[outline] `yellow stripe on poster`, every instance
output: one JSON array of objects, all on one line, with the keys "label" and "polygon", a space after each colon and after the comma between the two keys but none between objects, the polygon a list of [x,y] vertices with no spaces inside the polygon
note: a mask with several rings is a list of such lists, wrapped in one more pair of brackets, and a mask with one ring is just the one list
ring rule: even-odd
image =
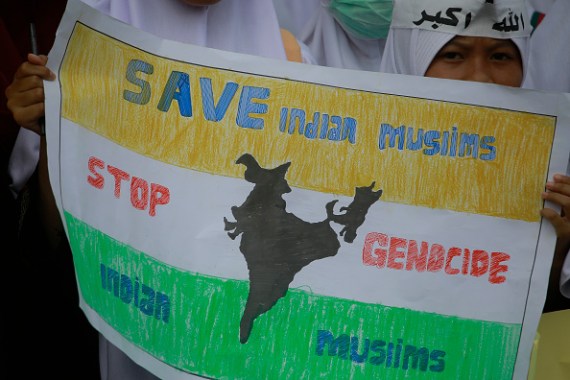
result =
[{"label": "yellow stripe on poster", "polygon": [[355,186],[364,186],[376,181],[376,187],[383,189],[382,200],[399,203],[531,221],[537,221],[542,204],[540,194],[544,187],[555,126],[555,118],[548,116],[360,91],[259,76],[200,66],[158,57],[77,24],[68,48],[60,74],[62,89],[62,116],[135,152],[169,164],[215,174],[243,178],[244,166],[235,164],[235,160],[246,151],[253,154],[263,167],[270,168],[288,161],[293,162],[286,176],[291,186],[323,192],[353,196]]}]

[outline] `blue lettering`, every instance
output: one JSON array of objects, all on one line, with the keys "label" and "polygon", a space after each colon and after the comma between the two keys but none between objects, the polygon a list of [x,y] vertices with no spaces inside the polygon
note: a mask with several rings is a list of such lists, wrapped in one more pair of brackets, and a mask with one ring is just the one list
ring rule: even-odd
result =
[{"label": "blue lettering", "polygon": [[342,118],[339,116],[332,116],[330,119],[331,123],[335,125],[335,127],[331,128],[329,131],[328,135],[328,139],[332,141],[340,141],[341,139]]},{"label": "blue lettering", "polygon": [[310,139],[312,139],[316,138],[319,127],[320,114],[319,112],[315,112],[313,116],[313,120],[312,122],[308,122],[305,129],[305,136]]},{"label": "blue lettering", "polygon": [[350,339],[348,335],[344,334],[335,339],[330,331],[322,330],[318,330],[317,335],[317,342],[316,355],[322,356],[326,345],[330,346],[329,347],[328,352],[328,356],[337,356],[343,359],[348,359],[348,355],[350,342]]},{"label": "blue lettering", "polygon": [[460,139],[459,153],[459,157],[469,156],[470,154],[474,158],[478,158],[479,140],[479,134],[472,134],[462,133]]},{"label": "blue lettering", "polygon": [[420,370],[425,372],[427,369],[429,356],[429,352],[426,348],[422,348],[418,349],[414,346],[410,345],[406,345],[404,352],[404,355],[402,369],[407,370],[410,364],[410,358],[411,360],[411,369],[417,369],[419,363]]},{"label": "blue lettering", "polygon": [[316,355],[334,357],[345,360],[349,358],[353,363],[357,364],[368,363],[375,366],[379,366],[383,365],[387,368],[399,369],[406,371],[406,378],[411,375],[410,370],[418,370],[424,372],[428,371],[433,372],[443,372],[445,369],[445,360],[446,352],[441,350],[433,350],[431,351],[424,347],[418,347],[411,345],[404,345],[403,339],[397,339],[397,343],[389,342],[382,340],[373,340],[342,334],[335,338],[331,332],[326,330],[318,330],[316,342]]},{"label": "blue lettering", "polygon": [[325,113],[322,116],[321,132],[319,138],[322,139],[326,139],[328,134],[329,120],[329,115]]},{"label": "blue lettering", "polygon": [[415,141],[414,140],[414,129],[413,127],[409,127],[407,133],[407,141],[406,148],[409,150],[414,150],[412,151],[418,150],[422,148],[423,140],[423,135],[424,133],[422,128],[418,129],[417,133],[417,137]]},{"label": "blue lettering", "polygon": [[299,128],[299,133],[302,134],[305,122],[305,113],[302,109],[293,108],[291,111],[291,116],[290,116],[288,132],[289,134],[293,134],[297,128],[296,127],[298,124]]},{"label": "blue lettering", "polygon": [[379,149],[383,150],[387,147],[385,146],[386,142],[386,137],[389,137],[389,147],[391,148],[395,147],[396,141],[396,135],[399,138],[398,143],[398,149],[403,151],[404,146],[405,130],[405,126],[403,125],[397,128],[392,127],[391,125],[386,123],[382,123],[381,128],[379,140]]},{"label": "blue lettering", "polygon": [[481,144],[480,145],[481,149],[487,149],[489,152],[481,155],[480,158],[482,160],[494,160],[496,156],[496,149],[493,145],[489,145],[495,142],[495,137],[493,136],[483,136],[481,140]]},{"label": "blue lettering", "polygon": [[285,132],[287,121],[288,112],[288,108],[286,107],[282,107],[280,113],[280,117],[279,128],[280,132]]},{"label": "blue lettering", "polygon": [[374,365],[381,365],[385,362],[386,358],[386,352],[384,348],[382,348],[386,346],[386,342],[381,340],[374,340],[371,346],[370,350],[375,353],[380,354],[377,356],[372,356],[370,359],[370,363]]},{"label": "blue lettering", "polygon": [[147,285],[141,284],[139,278],[135,277],[134,286],[132,279],[128,276],[105,266],[104,264],[100,264],[100,273],[102,284],[102,288],[112,294],[126,304],[132,304],[143,313],[149,316],[153,316],[157,319],[162,321],[168,324],[171,310],[171,303],[169,297],[165,294],[156,291]]},{"label": "blue lettering", "polygon": [[268,107],[266,104],[256,103],[251,100],[256,99],[268,99],[271,91],[267,88],[263,88],[250,86],[245,86],[242,90],[237,112],[236,123],[241,127],[255,129],[263,129],[264,125],[263,119],[259,118],[250,117],[249,114],[264,114],[268,112]]},{"label": "blue lettering", "polygon": [[173,71],[170,76],[157,107],[160,111],[167,112],[169,109],[173,100],[177,100],[180,114],[185,117],[192,117],[192,103],[190,93],[190,83],[188,74],[176,71]]},{"label": "blue lettering", "polygon": [[430,371],[435,372],[440,372],[444,371],[445,367],[445,363],[443,358],[446,354],[445,351],[437,350],[433,350],[430,354],[430,358],[431,360],[436,362],[436,364],[433,364],[429,366]]},{"label": "blue lettering", "polygon": [[238,84],[234,82],[227,82],[216,106],[214,103],[214,99],[212,87],[212,82],[210,78],[200,78],[200,82],[202,98],[202,103],[204,115],[207,120],[219,122],[218,121],[222,120],[226,113],[230,103],[238,89]]},{"label": "blue lettering", "polygon": [[344,125],[343,123],[344,128],[343,133],[341,140],[345,140],[348,137],[349,142],[353,144],[357,143],[356,142],[356,133],[357,123],[355,119],[350,117],[345,117],[343,120]]},{"label": "blue lettering", "polygon": [[440,149],[440,145],[437,139],[439,139],[440,135],[439,131],[429,131],[425,133],[424,138],[424,144],[428,147],[424,149],[423,153],[429,156],[430,156],[434,155],[438,153]]},{"label": "blue lettering", "polygon": [[365,338],[364,343],[364,352],[361,354],[358,353],[359,344],[359,340],[358,337],[352,337],[351,340],[351,350],[350,357],[353,362],[359,363],[363,363],[367,359],[370,345],[370,340]]},{"label": "blue lettering", "polygon": [[123,274],[122,276],[121,274],[121,281],[119,298],[125,303],[127,303],[127,304],[131,302],[133,298],[133,292],[131,279],[127,276]]},{"label": "blue lettering", "polygon": [[154,290],[148,286],[143,284],[142,287],[142,294],[147,298],[143,297],[140,301],[140,305],[139,309],[146,315],[151,316],[154,314],[155,294]]},{"label": "blue lettering", "polygon": [[141,72],[149,75],[153,73],[153,66],[146,62],[137,59],[129,61],[127,66],[126,77],[129,82],[140,88],[140,92],[136,93],[128,90],[123,90],[123,98],[128,101],[135,104],[144,105],[149,102],[151,95],[151,85],[146,81],[137,77],[137,72]]}]

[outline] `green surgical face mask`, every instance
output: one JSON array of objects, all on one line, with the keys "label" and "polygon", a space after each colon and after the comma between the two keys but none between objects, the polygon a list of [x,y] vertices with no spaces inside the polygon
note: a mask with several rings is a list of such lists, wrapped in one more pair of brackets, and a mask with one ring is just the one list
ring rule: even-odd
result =
[{"label": "green surgical face mask", "polygon": [[329,9],[331,13],[344,29],[355,37],[366,39],[379,39],[387,37],[390,25],[392,14],[393,4],[393,0],[330,0]]}]

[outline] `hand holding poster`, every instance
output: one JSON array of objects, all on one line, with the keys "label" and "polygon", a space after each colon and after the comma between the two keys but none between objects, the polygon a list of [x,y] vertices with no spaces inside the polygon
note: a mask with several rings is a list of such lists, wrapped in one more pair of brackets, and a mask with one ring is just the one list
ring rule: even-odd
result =
[{"label": "hand holding poster", "polygon": [[555,238],[552,227],[540,220],[541,194],[548,176],[567,169],[569,129],[568,99],[563,96],[481,84],[341,70],[280,62],[180,44],[152,37],[71,0],[49,61],[58,81],[46,85],[50,178],[72,248],[83,309],[93,325],[137,362],[162,378],[332,378],[525,379],[533,339],[544,298]]}]

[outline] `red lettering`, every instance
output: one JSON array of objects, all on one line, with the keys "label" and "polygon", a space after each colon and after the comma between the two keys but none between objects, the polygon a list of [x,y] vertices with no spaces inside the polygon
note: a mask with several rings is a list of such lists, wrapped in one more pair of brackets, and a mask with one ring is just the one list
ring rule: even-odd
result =
[{"label": "red lettering", "polygon": [[453,258],[461,255],[461,248],[455,247],[451,247],[448,252],[445,263],[445,273],[452,275],[458,274],[460,272],[458,268],[453,268],[451,265]]},{"label": "red lettering", "polygon": [[168,188],[164,186],[158,184],[152,183],[151,186],[150,201],[149,216],[156,216],[156,209],[157,205],[164,205],[169,203],[170,199],[170,192]]},{"label": "red lettering", "polygon": [[[506,281],[505,273],[509,270],[507,263],[510,259],[510,255],[502,252],[492,252],[490,256],[486,250],[463,248],[455,246],[448,249],[440,244],[422,241],[418,250],[418,242],[400,237],[391,236],[376,232],[369,232],[365,239],[362,256],[363,264],[380,268],[386,267],[390,269],[423,272],[442,272],[448,275],[456,275],[461,274],[465,276],[480,277],[487,274],[490,284],[500,284]],[[169,195],[163,195],[167,200]]]},{"label": "red lettering", "polygon": [[409,244],[408,251],[406,266],[406,270],[411,271],[415,265],[415,267],[418,272],[424,272],[427,268],[427,259],[429,244],[424,241],[421,243],[420,254],[418,257],[418,251],[417,242],[414,240],[410,240]]},{"label": "red lettering", "polygon": [[[386,257],[387,253],[386,249],[376,248],[373,252],[373,248],[377,243],[380,247],[384,247],[387,245],[388,237],[382,233],[371,232],[366,235],[363,251],[363,263],[366,265],[373,266],[384,267],[386,263]],[[375,255],[373,257],[372,251]]]},{"label": "red lettering", "polygon": [[121,186],[121,180],[127,180],[130,178],[129,174],[117,168],[110,165],[108,165],[107,169],[109,173],[113,175],[115,179],[115,181],[114,194],[116,198],[120,198]]},{"label": "red lettering", "polygon": [[88,170],[95,176],[88,176],[87,180],[89,184],[90,184],[96,188],[102,189],[104,185],[104,177],[96,171],[96,168],[104,169],[105,165],[103,161],[95,157],[90,157],[88,161]]},{"label": "red lettering", "polygon": [[502,252],[492,252],[491,257],[491,261],[489,277],[489,282],[495,284],[503,283],[506,279],[506,277],[498,274],[502,272],[507,272],[509,266],[500,264],[502,262],[508,261],[510,259],[510,255]]},{"label": "red lettering", "polygon": [[[137,209],[144,210],[148,208],[150,216],[156,216],[157,205],[167,205],[170,201],[170,189],[160,184],[152,183],[149,185],[148,181],[142,178],[131,175],[123,170],[111,165],[107,165],[107,172],[114,177],[114,195],[117,199],[121,197],[121,192],[122,182],[131,179],[130,188],[130,197],[131,205]],[[105,168],[105,162],[95,157],[90,157],[88,161],[88,169],[91,174],[87,176],[87,182],[94,187],[98,189],[103,189],[105,184],[105,179],[103,175],[99,170]]]},{"label": "red lettering", "polygon": [[407,246],[407,241],[408,240],[394,237],[390,239],[389,253],[388,260],[388,267],[394,269],[403,269],[404,265],[402,262],[396,262],[397,259],[403,259],[405,256],[405,249]]},{"label": "red lettering", "polygon": [[488,254],[485,250],[474,250],[473,253],[471,267],[471,275],[477,277],[481,276],[487,272],[489,263]]},{"label": "red lettering", "polygon": [[462,275],[467,275],[469,270],[470,251],[468,248],[465,248],[463,254]]},{"label": "red lettering", "polygon": [[133,177],[131,183],[130,189],[131,193],[131,203],[136,209],[142,210],[146,209],[149,199],[149,189],[148,182],[138,177]]},{"label": "red lettering", "polygon": [[442,269],[444,265],[445,255],[445,250],[443,246],[439,244],[433,244],[430,251],[430,257],[429,255],[427,270],[431,272],[436,272]]}]

